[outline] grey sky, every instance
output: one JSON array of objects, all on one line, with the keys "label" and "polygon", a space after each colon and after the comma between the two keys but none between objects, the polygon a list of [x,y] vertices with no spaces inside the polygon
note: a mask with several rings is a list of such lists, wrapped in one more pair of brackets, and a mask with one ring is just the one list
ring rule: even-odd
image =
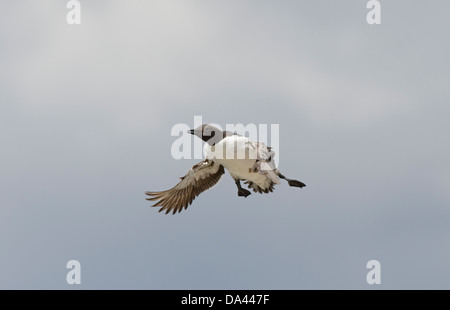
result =
[{"label": "grey sky", "polygon": [[[7,1],[0,11],[0,288],[74,288],[66,285],[66,262],[76,258],[82,265],[82,288],[215,289],[370,289],[449,288],[450,266],[450,191],[449,100],[450,56],[448,1],[382,1],[382,25],[370,26],[366,23],[366,1],[105,1],[82,1],[82,25],[70,26],[66,23],[66,1]],[[270,195],[253,194],[245,199],[237,196],[233,180],[226,173],[219,185],[201,195],[188,210],[176,216],[161,216],[144,198],[144,191],[168,189],[197,161],[171,159],[171,127],[177,123],[193,124],[194,115],[202,115],[204,121],[223,125],[230,123],[280,123],[280,167],[287,176],[304,181],[308,186],[302,190],[282,184]],[[376,288],[366,284],[366,263],[373,258],[381,262],[382,284]]]}]

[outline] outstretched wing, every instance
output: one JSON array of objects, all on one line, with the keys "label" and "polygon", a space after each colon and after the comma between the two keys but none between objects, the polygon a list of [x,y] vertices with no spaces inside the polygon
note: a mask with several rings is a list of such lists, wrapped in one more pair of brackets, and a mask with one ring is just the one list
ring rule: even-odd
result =
[{"label": "outstretched wing", "polygon": [[200,162],[192,167],[185,176],[180,178],[181,180],[178,184],[169,190],[158,192],[145,192],[152,198],[145,198],[152,201],[160,200],[152,206],[154,207],[161,206],[159,212],[166,210],[166,214],[172,211],[173,214],[187,208],[197,196],[206,190],[214,186],[220,179],[224,172],[224,167],[221,165],[205,159],[204,161]]},{"label": "outstretched wing", "polygon": [[277,169],[275,165],[274,159],[275,153],[272,149],[265,144],[261,142],[257,142],[253,144],[257,151],[257,158],[253,167],[252,170],[266,176],[272,183],[276,184],[280,183],[277,173]]}]

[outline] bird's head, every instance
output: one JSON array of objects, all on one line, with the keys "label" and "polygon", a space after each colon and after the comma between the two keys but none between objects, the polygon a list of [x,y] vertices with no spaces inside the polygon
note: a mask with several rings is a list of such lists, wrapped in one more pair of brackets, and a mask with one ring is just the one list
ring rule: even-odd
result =
[{"label": "bird's head", "polygon": [[192,134],[198,137],[204,141],[211,145],[213,145],[218,142],[223,138],[223,132],[219,129],[211,125],[207,124],[203,124],[194,129],[189,130],[188,133]]}]

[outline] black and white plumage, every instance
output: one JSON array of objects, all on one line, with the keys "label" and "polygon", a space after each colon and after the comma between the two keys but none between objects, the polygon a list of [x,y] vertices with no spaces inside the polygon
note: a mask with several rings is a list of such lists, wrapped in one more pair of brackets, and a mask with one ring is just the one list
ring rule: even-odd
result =
[{"label": "black and white plumage", "polygon": [[273,192],[275,184],[280,184],[280,178],[286,180],[290,186],[302,188],[307,185],[299,181],[286,178],[276,167],[274,160],[275,153],[266,144],[259,142],[254,142],[245,137],[225,131],[224,132],[208,124],[204,124],[188,132],[206,141],[204,148],[205,160],[193,166],[177,185],[168,190],[159,192],[146,192],[150,197],[146,200],[157,201],[153,206],[161,206],[159,213],[164,210],[166,214],[170,212],[175,213],[187,208],[198,195],[217,184],[226,169],[234,180],[238,189],[238,196],[246,197],[252,193],[241,187],[240,181],[244,181],[247,186],[255,192],[262,193]]}]

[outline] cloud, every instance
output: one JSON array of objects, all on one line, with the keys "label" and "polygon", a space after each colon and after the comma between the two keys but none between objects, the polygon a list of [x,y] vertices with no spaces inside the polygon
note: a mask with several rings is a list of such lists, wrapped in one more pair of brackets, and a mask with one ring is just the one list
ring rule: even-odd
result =
[{"label": "cloud", "polygon": [[[231,26],[227,19],[233,12],[226,9],[223,14],[217,7],[173,1],[136,2],[132,5],[117,1],[82,4],[82,26],[68,26],[63,17],[67,9],[58,2],[31,5],[29,12],[20,11],[22,20],[34,20],[30,12],[38,12],[38,23],[35,30],[40,40],[27,38],[30,27],[20,26],[16,37],[26,37],[25,41],[13,41],[8,55],[16,61],[6,65],[10,73],[8,88],[18,96],[23,109],[32,113],[43,110],[51,116],[53,110],[69,108],[74,114],[88,111],[111,121],[123,130],[149,130],[159,127],[164,115],[176,109],[186,109],[186,105],[199,105],[186,98],[205,97],[213,103],[222,92],[224,87],[250,93],[264,92],[287,100],[296,110],[321,126],[363,126],[411,105],[411,97],[387,83],[360,73],[344,75],[330,71],[318,59],[309,56],[311,52],[298,47],[313,40],[306,29],[298,29],[297,33],[284,33],[277,23],[267,29],[268,12],[260,11],[252,16],[256,17],[249,26],[241,15]],[[328,48],[335,49],[345,58],[358,52],[358,33],[340,34],[340,39],[334,39]],[[291,39],[306,34],[306,42],[301,42]],[[27,53],[20,52],[25,44],[34,48]],[[256,36],[262,29],[267,30],[267,37]]]}]

